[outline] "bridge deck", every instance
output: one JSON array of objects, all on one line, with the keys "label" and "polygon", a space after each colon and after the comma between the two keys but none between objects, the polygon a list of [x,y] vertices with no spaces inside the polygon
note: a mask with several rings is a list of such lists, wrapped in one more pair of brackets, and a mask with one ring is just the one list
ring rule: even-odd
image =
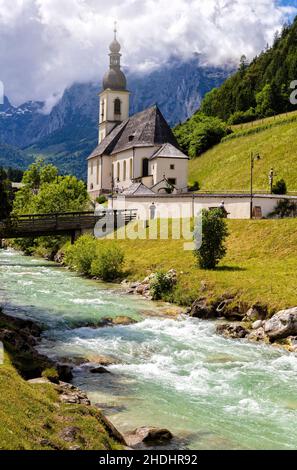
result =
[{"label": "bridge deck", "polygon": [[97,222],[105,217],[108,223],[114,223],[114,228],[125,225],[136,218],[136,210],[125,210],[121,211],[107,210],[98,213],[90,212],[76,212],[66,213],[44,214],[22,215],[4,220],[0,221],[0,238],[25,238],[52,235],[57,234],[57,235],[68,234],[73,235],[75,232],[94,229]]}]

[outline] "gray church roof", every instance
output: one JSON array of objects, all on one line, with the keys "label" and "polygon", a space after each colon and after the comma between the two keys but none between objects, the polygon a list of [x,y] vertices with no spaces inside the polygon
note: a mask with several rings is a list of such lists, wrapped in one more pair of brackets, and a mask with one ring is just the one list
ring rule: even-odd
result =
[{"label": "gray church roof", "polygon": [[177,149],[179,148],[177,141],[171,129],[157,106],[154,106],[136,114],[117,126],[111,132],[92,153],[89,158],[104,155],[102,154],[108,155],[136,147],[154,146],[157,145],[170,144]]},{"label": "gray church roof", "polygon": [[178,148],[169,143],[165,143],[160,149],[155,152],[150,159],[152,160],[156,158],[172,158],[189,159],[189,157],[187,156]]},{"label": "gray church roof", "polygon": [[131,186],[122,193],[121,194],[125,196],[133,195],[137,194],[138,195],[154,195],[155,193],[150,189],[146,186],[141,183],[133,183]]}]

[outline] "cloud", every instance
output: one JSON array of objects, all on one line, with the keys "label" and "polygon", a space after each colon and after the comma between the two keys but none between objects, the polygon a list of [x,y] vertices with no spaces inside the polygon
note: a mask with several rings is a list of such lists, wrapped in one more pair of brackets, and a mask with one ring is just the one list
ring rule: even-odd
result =
[{"label": "cloud", "polygon": [[141,71],[162,65],[172,54],[188,60],[194,53],[202,53],[209,64],[222,65],[230,61],[238,61],[242,53],[251,58],[271,42],[276,30],[281,29],[283,23],[297,11],[297,7],[282,4],[274,0],[107,0],[33,0],[0,0],[0,78],[4,83],[6,93],[14,103],[18,104],[30,99],[47,101],[47,109],[51,108],[66,87],[77,81],[93,81],[99,79],[108,66],[107,49],[112,37],[113,21],[117,19],[119,26],[119,37],[122,44],[123,63],[131,69]]}]

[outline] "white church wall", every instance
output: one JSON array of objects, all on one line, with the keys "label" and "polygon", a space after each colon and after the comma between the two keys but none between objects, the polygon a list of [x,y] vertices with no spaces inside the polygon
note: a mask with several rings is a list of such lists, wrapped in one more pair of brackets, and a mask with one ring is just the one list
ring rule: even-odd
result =
[{"label": "white church wall", "polygon": [[[179,189],[183,189],[187,187],[188,181],[188,160],[184,159],[162,158],[157,158],[152,161],[155,167],[155,172],[156,183],[162,180],[164,176],[168,179],[175,179],[176,181],[175,185]],[[175,168],[170,168],[173,166]]]},{"label": "white church wall", "polygon": [[[218,195],[189,195],[182,196],[169,196],[165,195],[147,196],[131,196],[124,198],[114,199],[113,204],[114,209],[138,209],[138,217],[141,221],[149,219],[150,210],[150,206],[154,203],[156,207],[156,217],[165,219],[169,217],[176,218],[184,218],[196,216],[201,209],[207,209],[219,207],[223,199],[230,219],[250,219],[250,198],[248,195],[244,196],[230,195],[226,196]],[[253,200],[253,206],[261,208],[263,218],[266,217],[276,208],[277,202],[285,198],[276,196],[264,195],[259,196],[255,196]],[[108,207],[112,208],[112,204],[110,199]],[[292,199],[297,201],[297,197]]]},{"label": "white church wall", "polygon": [[[141,178],[143,175],[143,159],[147,158],[148,159],[161,147],[159,146],[150,146],[152,147],[147,147],[135,148],[134,151],[134,178]],[[151,173],[150,163],[149,161],[149,173]],[[151,176],[151,174],[148,175]]]}]

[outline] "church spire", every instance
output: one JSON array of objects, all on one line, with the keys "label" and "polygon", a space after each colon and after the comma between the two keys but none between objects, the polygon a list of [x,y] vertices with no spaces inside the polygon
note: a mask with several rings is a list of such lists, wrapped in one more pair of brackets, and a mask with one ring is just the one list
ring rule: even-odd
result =
[{"label": "church spire", "polygon": [[117,38],[117,21],[114,24],[114,38],[112,42],[109,47],[110,51],[109,55],[110,59],[110,67],[109,71],[105,75],[103,81],[103,90],[109,89],[117,91],[126,90],[126,78],[124,74],[121,70],[121,53],[120,55],[121,46]]}]

